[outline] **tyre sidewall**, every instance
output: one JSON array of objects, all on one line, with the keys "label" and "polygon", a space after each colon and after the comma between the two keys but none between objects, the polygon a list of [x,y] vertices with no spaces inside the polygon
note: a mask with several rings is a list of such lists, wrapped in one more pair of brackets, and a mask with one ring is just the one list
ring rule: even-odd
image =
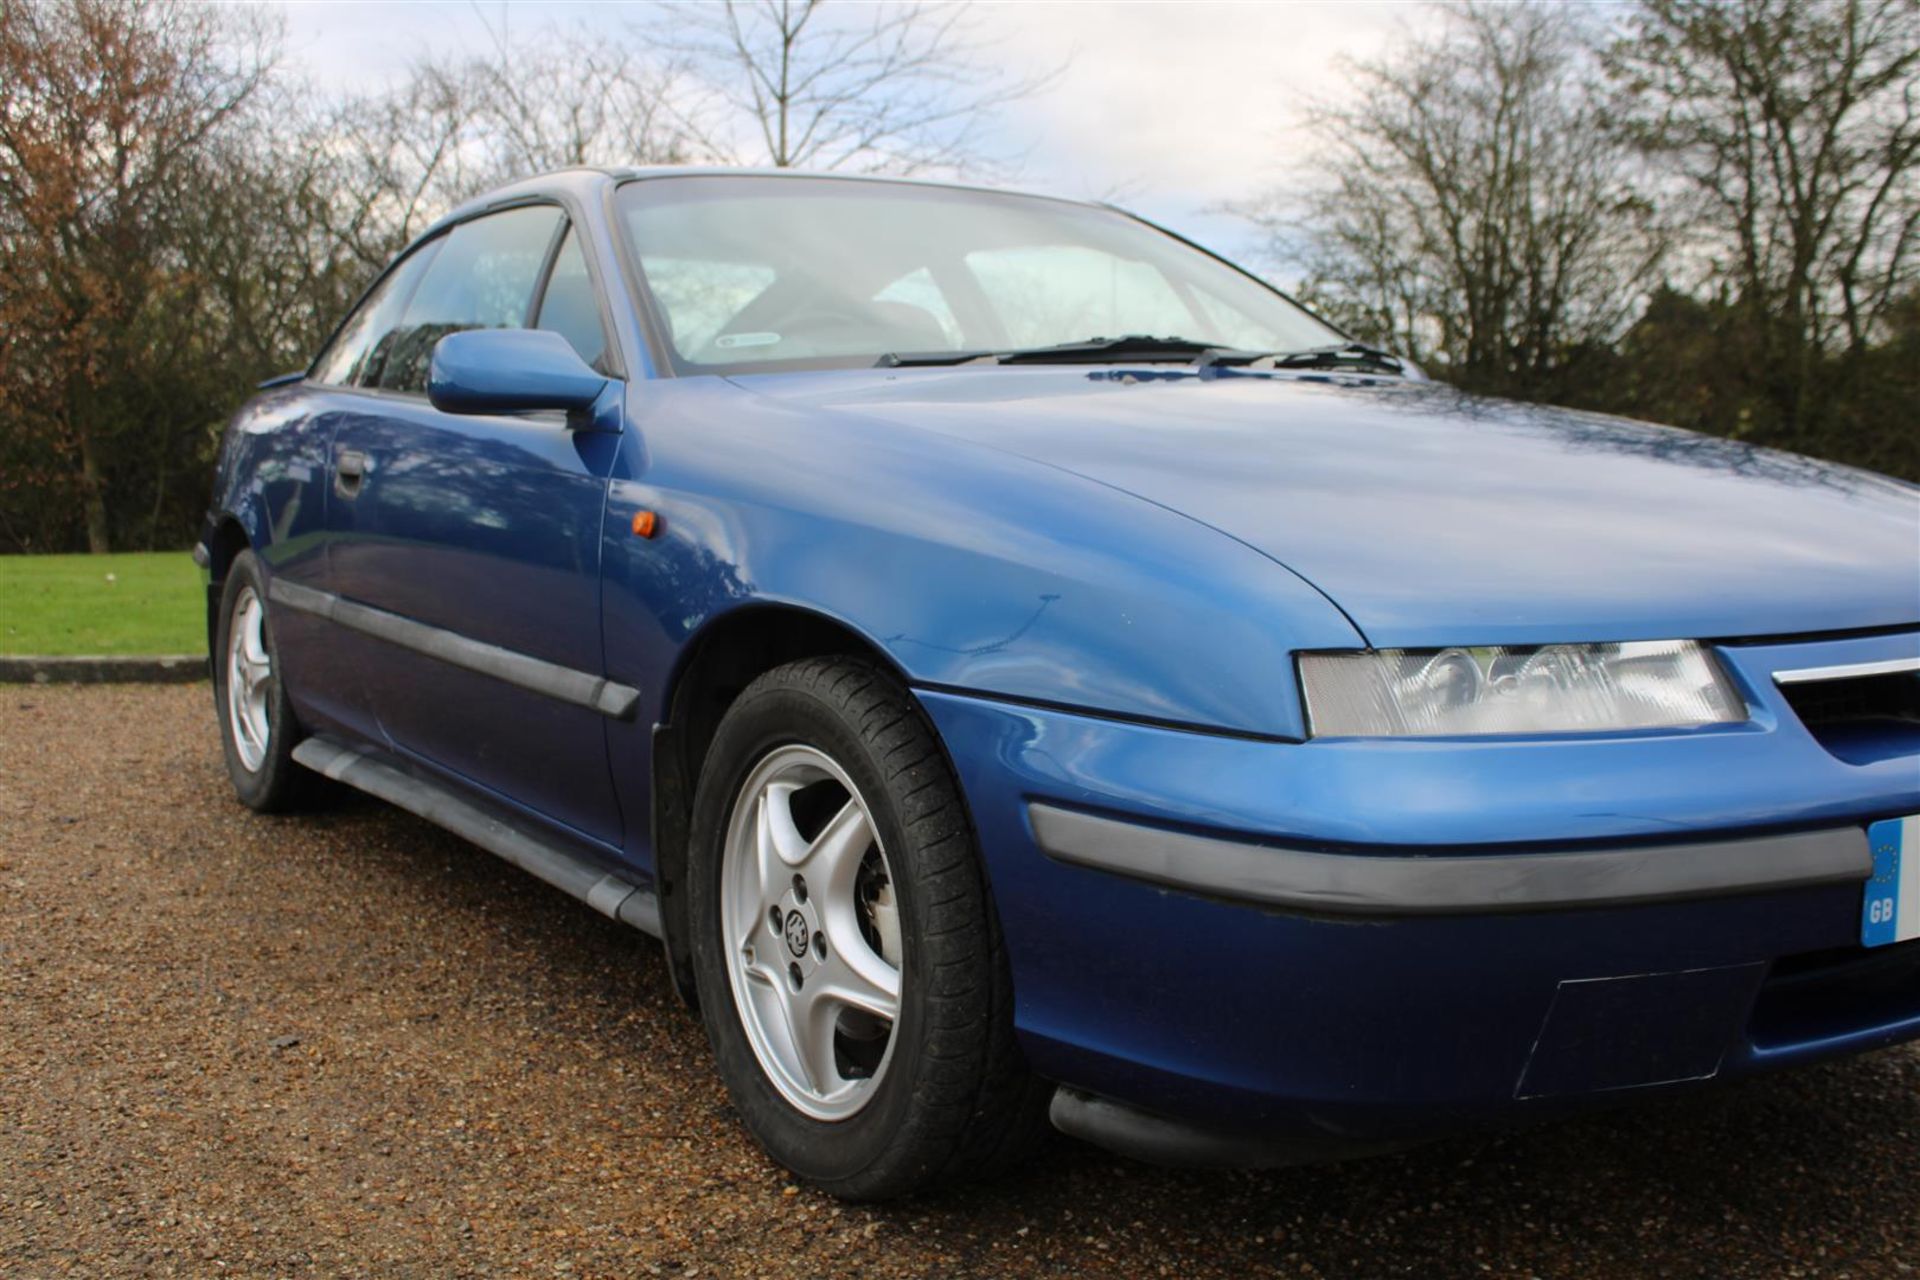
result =
[{"label": "tyre sidewall", "polygon": [[[291,759],[291,749],[299,735],[282,679],[284,668],[277,642],[264,574],[252,552],[239,553],[226,574],[216,623],[212,661],[212,683],[223,751],[228,772],[238,798],[249,807],[265,812],[284,808],[290,803],[299,767]],[[265,752],[259,770],[247,770],[236,747],[229,708],[229,650],[234,607],[244,589],[252,587],[263,611],[263,636],[272,667],[268,697],[269,734]]]},{"label": "tyre sidewall", "polygon": [[[700,1005],[722,1074],[739,1109],[773,1157],[801,1176],[855,1197],[863,1180],[893,1180],[905,1171],[891,1167],[890,1156],[910,1127],[915,1091],[923,1086],[926,1008],[925,903],[913,845],[871,750],[836,707],[801,688],[779,685],[761,692],[748,691],[723,723],[708,754],[696,800],[692,831],[689,904]],[[866,1106],[849,1118],[828,1122],[806,1116],[787,1102],[767,1079],[739,1020],[720,922],[720,897],[725,843],[733,804],[752,769],[772,750],[798,742],[833,757],[859,789],[883,846],[904,925],[902,999],[886,1073]]]}]

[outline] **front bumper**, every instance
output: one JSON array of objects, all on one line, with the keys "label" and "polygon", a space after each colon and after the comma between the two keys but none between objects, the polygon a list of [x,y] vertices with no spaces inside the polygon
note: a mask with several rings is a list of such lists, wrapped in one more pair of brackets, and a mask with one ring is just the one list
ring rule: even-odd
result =
[{"label": "front bumper", "polygon": [[1920,750],[1843,760],[1820,746],[1765,683],[1768,666],[1868,660],[1913,648],[1910,636],[1737,651],[1727,657],[1754,705],[1751,723],[1712,729],[1585,739],[1285,743],[1189,733],[941,693],[921,694],[963,778],[998,905],[1015,984],[1017,1029],[1034,1069],[1074,1089],[1198,1129],[1314,1149],[1375,1146],[1884,1046],[1920,1035],[1920,956],[1913,945],[1869,953],[1860,948],[1868,821],[1920,811]]}]

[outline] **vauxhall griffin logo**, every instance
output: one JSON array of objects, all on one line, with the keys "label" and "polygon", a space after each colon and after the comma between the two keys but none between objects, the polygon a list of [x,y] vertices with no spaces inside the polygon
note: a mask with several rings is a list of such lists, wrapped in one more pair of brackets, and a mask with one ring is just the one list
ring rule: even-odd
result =
[{"label": "vauxhall griffin logo", "polygon": [[788,912],[784,927],[784,936],[790,951],[795,958],[802,958],[806,953],[810,936],[810,930],[807,922],[798,910]]}]

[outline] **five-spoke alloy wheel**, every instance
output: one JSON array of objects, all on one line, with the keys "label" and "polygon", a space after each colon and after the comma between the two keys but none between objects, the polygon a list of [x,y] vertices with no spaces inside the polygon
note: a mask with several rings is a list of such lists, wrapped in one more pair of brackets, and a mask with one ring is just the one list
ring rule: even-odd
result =
[{"label": "five-spoke alloy wheel", "polygon": [[888,864],[867,807],[842,767],[816,748],[792,743],[768,753],[749,777],[732,809],[722,887],[722,921],[729,946],[734,1004],[762,1069],[788,1103],[817,1120],[838,1120],[867,1104],[889,1063],[903,982],[900,925]]},{"label": "five-spoke alloy wheel", "polygon": [[228,729],[244,769],[256,773],[265,761],[271,728],[268,698],[271,690],[272,660],[265,643],[265,607],[257,592],[250,584],[239,591],[228,628],[226,677]]},{"label": "five-spoke alloy wheel", "polygon": [[706,753],[695,798],[686,893],[699,1002],[724,1080],[748,1127],[778,1161],[839,1196],[881,1199],[999,1167],[1020,1154],[1041,1129],[1047,1088],[1028,1072],[1013,1042],[1011,986],[994,911],[960,792],[932,728],[910,693],[888,673],[859,659],[836,657],[800,661],[760,676],[728,708]]},{"label": "five-spoke alloy wheel", "polygon": [[212,643],[214,690],[228,772],[240,801],[261,812],[290,808],[301,796],[310,776],[290,759],[299,730],[284,687],[283,672],[274,638],[264,574],[252,551],[241,551],[226,569]]}]

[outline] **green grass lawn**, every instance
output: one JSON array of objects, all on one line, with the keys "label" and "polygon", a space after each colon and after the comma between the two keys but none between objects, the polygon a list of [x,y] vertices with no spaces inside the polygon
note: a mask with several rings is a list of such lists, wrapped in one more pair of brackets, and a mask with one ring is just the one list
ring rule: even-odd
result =
[{"label": "green grass lawn", "polygon": [[186,551],[106,555],[0,555],[0,653],[47,655],[106,654],[168,655],[205,653],[205,599],[197,568]]}]

